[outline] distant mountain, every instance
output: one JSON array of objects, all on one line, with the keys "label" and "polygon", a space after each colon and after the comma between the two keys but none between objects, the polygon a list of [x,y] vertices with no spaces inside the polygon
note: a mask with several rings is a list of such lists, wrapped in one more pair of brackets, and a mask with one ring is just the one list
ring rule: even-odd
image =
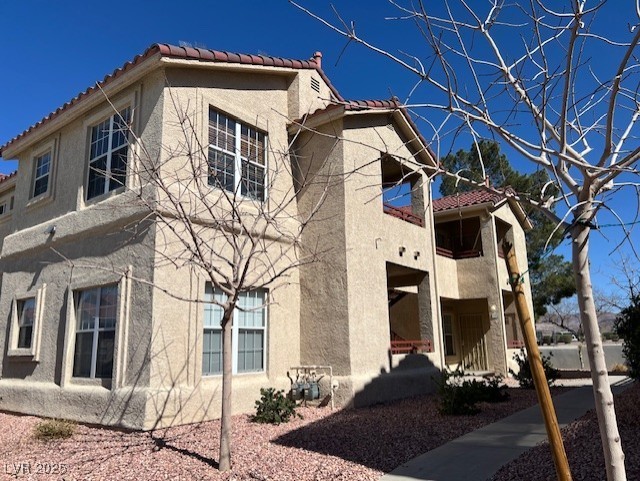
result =
[{"label": "distant mountain", "polygon": [[[559,317],[555,315],[550,315],[540,319],[536,323],[536,330],[540,331],[544,334],[550,334],[565,330],[559,326]],[[617,314],[615,313],[608,312],[599,314],[598,321],[601,332],[612,332]],[[580,320],[577,314],[565,317],[565,321],[564,325],[568,328],[566,330],[577,332],[580,326]],[[547,320],[549,319],[553,320],[558,319],[558,323],[550,322]]]}]

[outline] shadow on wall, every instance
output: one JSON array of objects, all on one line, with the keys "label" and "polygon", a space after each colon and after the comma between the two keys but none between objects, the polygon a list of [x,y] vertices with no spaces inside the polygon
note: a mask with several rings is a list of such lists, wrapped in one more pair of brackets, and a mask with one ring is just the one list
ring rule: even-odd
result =
[{"label": "shadow on wall", "polygon": [[434,384],[431,376],[439,375],[439,371],[426,355],[418,354],[408,354],[403,357],[395,356],[400,361],[394,361],[394,356],[388,351],[390,371],[382,369],[379,375],[371,380],[362,390],[355,393],[352,404],[355,408],[374,405],[414,396],[423,395],[434,391]]},{"label": "shadow on wall", "polygon": [[[340,410],[318,421],[290,432],[272,441],[277,444],[330,455],[386,472],[396,467],[399,462],[398,455],[407,460],[418,455],[429,441],[441,429],[446,429],[451,420],[439,415],[436,396],[418,396],[434,390],[433,376],[438,377],[441,373],[426,356],[419,354],[408,354],[389,372],[382,372],[354,396],[354,406],[369,400],[370,407]],[[414,452],[412,440],[425,438],[420,444],[419,452]],[[379,394],[386,403],[371,403]],[[392,404],[387,401],[412,396]],[[425,421],[437,418],[437,423]]]}]

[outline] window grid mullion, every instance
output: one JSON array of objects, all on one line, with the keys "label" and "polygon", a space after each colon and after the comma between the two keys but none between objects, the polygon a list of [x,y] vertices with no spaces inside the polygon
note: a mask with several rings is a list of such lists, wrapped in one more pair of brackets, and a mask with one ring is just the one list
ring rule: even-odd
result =
[{"label": "window grid mullion", "polygon": [[105,177],[104,189],[103,194],[109,192],[109,190],[111,179],[111,166],[112,154],[113,130],[115,119],[115,115],[112,115],[109,120],[109,131],[107,149],[107,156],[104,173]]},{"label": "window grid mullion", "polygon": [[241,193],[242,172],[241,145],[241,122],[236,121],[235,125],[234,164],[234,181],[235,179],[234,187],[234,191],[235,195]]},{"label": "window grid mullion", "polygon": [[237,307],[234,307],[233,323],[231,327],[232,331],[232,373],[237,375],[238,371],[238,342],[239,334],[238,336],[239,328],[239,311]]}]

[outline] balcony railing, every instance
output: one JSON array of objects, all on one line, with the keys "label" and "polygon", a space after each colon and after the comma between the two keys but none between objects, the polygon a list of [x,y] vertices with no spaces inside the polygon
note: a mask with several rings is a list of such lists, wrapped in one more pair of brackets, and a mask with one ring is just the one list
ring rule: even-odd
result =
[{"label": "balcony railing", "polygon": [[408,353],[429,352],[433,352],[433,346],[431,340],[392,340],[390,345],[390,349],[392,354],[404,354]]},{"label": "balcony railing", "polygon": [[449,249],[442,247],[436,247],[436,253],[441,256],[450,258],[455,259],[460,259],[473,258],[482,256],[482,251],[474,249],[470,250],[463,250],[453,251]]},{"label": "balcony railing", "polygon": [[422,227],[424,226],[424,219],[414,214],[410,211],[411,207],[410,206],[402,207],[398,207],[390,205],[385,203],[383,206],[383,211],[387,214],[405,221]]}]

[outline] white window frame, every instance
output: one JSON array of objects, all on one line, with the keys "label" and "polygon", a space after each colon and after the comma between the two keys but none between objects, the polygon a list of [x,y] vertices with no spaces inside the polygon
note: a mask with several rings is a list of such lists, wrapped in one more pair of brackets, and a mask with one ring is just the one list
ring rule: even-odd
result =
[{"label": "white window frame", "polygon": [[[211,115],[213,114],[224,117],[228,121],[234,122],[234,151],[230,151],[225,148],[215,144],[209,138],[208,151],[214,150],[234,158],[234,179],[233,192],[243,197],[259,202],[265,202],[268,197],[268,134],[255,127],[241,121],[211,106],[210,105],[207,124],[208,132],[211,127]],[[250,165],[263,170],[263,195],[260,199],[249,194],[248,186],[246,193],[242,193],[243,186],[242,169],[244,161]],[[264,137],[264,165],[246,158],[242,156],[242,128],[248,129],[248,138],[256,138],[261,135]],[[211,177],[211,164],[207,158],[207,177]],[[225,189],[225,185],[213,184],[209,183],[209,185]]]},{"label": "white window frame", "polygon": [[[51,180],[51,176],[53,164],[53,153],[52,149],[47,149],[46,151],[34,157],[34,168],[33,179],[30,198],[37,198],[46,196],[49,192]],[[39,166],[39,162],[48,156],[47,169],[46,173],[38,175]],[[43,180],[46,176],[46,184],[45,188],[42,192],[36,193],[36,188],[38,181]]]},{"label": "white window frame", "polygon": [[[113,142],[114,137],[120,130],[115,127],[118,120],[124,118],[128,125],[132,125],[133,111],[131,105],[127,104],[118,109],[109,116],[103,118],[99,121],[93,121],[88,126],[88,152],[87,173],[85,183],[84,201],[88,202],[114,191],[118,191],[126,186],[127,180],[129,159],[131,151],[131,145],[128,132],[125,133],[125,139],[124,143],[114,147]],[[92,172],[92,163],[96,163],[99,159],[106,156],[104,172],[97,172],[96,176],[104,177],[104,186],[101,192],[96,193],[89,198],[89,188]],[[107,147],[105,151],[92,157],[93,133],[94,129],[99,127],[108,121]],[[113,154],[123,149],[126,149],[125,158],[126,156],[125,165],[124,180],[122,184],[116,181],[113,175],[112,170]]]},{"label": "white window frame", "polygon": [[14,205],[14,190],[10,190],[4,193],[0,193],[0,218],[4,219],[9,217],[13,209]]},{"label": "white window frame", "polygon": [[[262,292],[264,296],[263,304],[253,311],[262,311],[263,321],[263,326],[259,327],[252,326],[250,327],[240,326],[240,315],[244,312],[237,306],[234,312],[232,331],[232,374],[246,375],[263,373],[266,372],[267,362],[268,340],[268,311],[267,306],[269,293],[267,289],[259,289],[240,294],[240,296],[251,295],[256,292]],[[240,331],[262,331],[263,335],[262,358],[262,369],[258,370],[238,370],[239,344]],[[221,333],[221,344],[223,343],[221,327],[217,327],[209,325],[205,325],[204,310],[211,308],[219,313],[220,321],[222,318],[222,309],[215,304],[206,302],[207,296],[205,298],[203,313],[203,342],[201,352],[204,356],[204,334],[205,330],[218,331]],[[213,377],[222,375],[222,353],[221,355],[221,367],[220,372],[213,372],[209,373],[205,372],[202,365],[202,377]],[[212,293],[216,297],[225,295],[218,288],[212,287]],[[212,286],[207,281],[205,288],[205,294],[207,294],[207,288]],[[242,303],[241,298],[238,298],[238,304]]]},{"label": "white window frame", "polygon": [[[74,378],[83,379],[98,379],[109,380],[113,379],[116,368],[116,363],[115,354],[117,349],[119,308],[120,300],[120,287],[118,283],[113,284],[103,285],[97,287],[75,290],[73,295],[74,303],[75,318],[72,366],[72,376],[75,370],[75,354],[77,347],[77,335],[92,333],[92,338],[91,359],[90,363],[89,376],[73,376]],[[102,290],[106,288],[114,288],[116,291],[116,304],[113,306],[115,311],[115,317],[113,326],[108,328],[100,327],[100,319],[99,312],[102,307],[101,303],[97,305],[98,317],[94,317],[92,328],[82,328],[81,324],[82,318],[79,311],[80,305],[80,300],[83,293],[92,291],[96,291],[96,299],[101,300]],[[98,340],[101,332],[114,332],[112,360],[112,371],[110,377],[96,377],[96,368],[98,356]]]},{"label": "white window frame", "polygon": [[[30,361],[39,362],[40,348],[41,342],[42,320],[44,313],[44,306],[46,290],[46,284],[43,284],[40,288],[21,293],[15,296],[12,301],[9,338],[9,346],[7,353],[7,357],[20,357],[31,358]],[[21,320],[19,317],[19,305],[32,299],[34,302],[34,312],[31,339],[30,347],[18,347]]]},{"label": "white window frame", "polygon": [[[28,297],[30,298],[17,300],[16,304],[17,308],[18,332],[17,349],[31,349],[33,342],[33,330],[35,323],[36,300],[35,297]],[[22,333],[23,329],[28,329],[29,327],[31,331],[28,339],[24,339],[27,345],[21,345]],[[30,309],[31,311],[31,317],[26,317]],[[32,304],[29,309],[29,304]]]},{"label": "white window frame", "polygon": [[[129,353],[128,340],[131,313],[133,265],[129,265],[123,274],[100,271],[93,271],[87,277],[68,283],[65,294],[66,304],[65,327],[60,384],[61,389],[72,385],[89,386],[95,388],[117,389],[125,386],[127,380]],[[116,324],[116,335],[114,349],[114,366],[111,378],[87,378],[73,377],[77,319],[76,318],[76,301],[75,292],[108,285],[116,285],[118,290],[118,300]]]}]

